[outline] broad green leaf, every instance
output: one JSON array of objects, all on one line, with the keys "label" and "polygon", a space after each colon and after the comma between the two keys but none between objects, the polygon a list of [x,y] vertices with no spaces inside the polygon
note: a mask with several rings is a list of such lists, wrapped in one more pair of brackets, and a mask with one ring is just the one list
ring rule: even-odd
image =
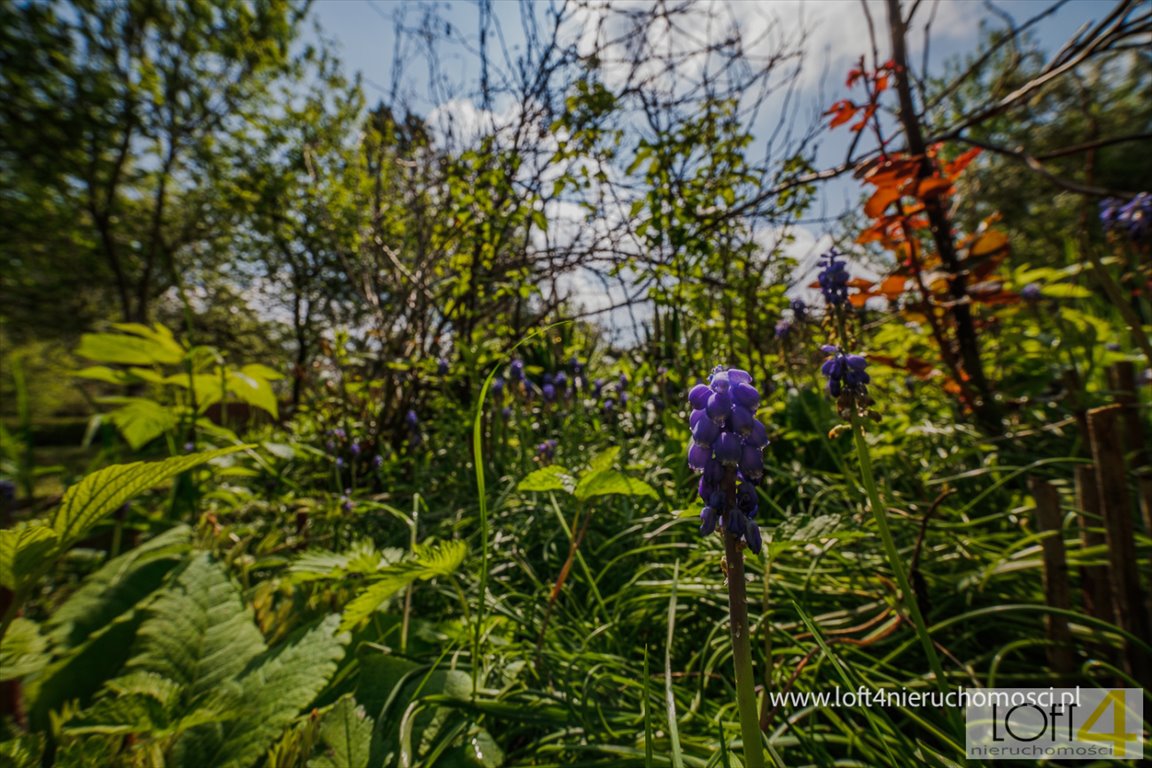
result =
[{"label": "broad green leaf", "polygon": [[585,475],[596,474],[611,468],[614,464],[621,449],[617,446],[613,446],[604,451],[599,453],[591,459],[589,468]]},{"label": "broad green leaf", "polygon": [[179,456],[156,462],[140,462],[111,466],[90,474],[67,490],[61,503],[52,515],[51,525],[60,540],[60,547],[65,548],[83,538],[96,524],[138,493],[165,482],[179,474],[214,459],[252,446],[242,445]]},{"label": "broad green leaf", "polygon": [[249,375],[238,371],[228,371],[228,389],[244,402],[265,411],[274,417],[278,417],[278,403],[271,385],[266,379]]},{"label": "broad green leaf", "polygon": [[14,680],[38,671],[49,662],[48,641],[40,632],[39,626],[34,622],[23,617],[16,617],[0,642],[0,681]]},{"label": "broad green leaf", "polygon": [[633,478],[613,470],[607,470],[595,474],[585,475],[575,490],[576,499],[583,500],[597,496],[610,495],[643,496],[654,498],[660,498],[655,490],[646,482]]},{"label": "broad green leaf", "polygon": [[268,381],[276,381],[284,378],[280,372],[268,366],[261,364],[248,364],[241,367],[241,372],[251,377],[262,379]]},{"label": "broad green leaf", "polygon": [[122,385],[127,383],[132,379],[125,371],[110,368],[106,366],[90,366],[74,373],[74,377],[89,379],[117,385]]},{"label": "broad green leaf", "polygon": [[177,683],[183,691],[182,711],[191,711],[227,681],[238,676],[248,663],[265,650],[263,638],[255,624],[252,612],[241,599],[240,591],[220,566],[205,554],[193,559],[170,588],[162,592],[150,608],[138,632],[136,651],[126,667],[130,673],[152,673]]},{"label": "broad green leaf", "polygon": [[182,361],[185,353],[178,343],[170,339],[166,340],[126,334],[93,333],[83,335],[77,351],[77,355],[102,363],[108,363],[145,366],[156,365],[176,365]]},{"label": "broad green leaf", "polygon": [[39,575],[46,568],[51,556],[58,544],[58,536],[55,530],[40,521],[35,520],[28,522],[21,522],[12,528],[0,530],[0,586],[15,592],[20,591],[28,581]]},{"label": "broad green leaf", "polygon": [[117,397],[119,398],[103,398],[98,401],[105,403],[118,402],[124,405],[106,414],[107,418],[115,425],[133,450],[137,450],[176,427],[177,421],[175,413],[170,409],[152,400],[145,398]]},{"label": "broad green leaf", "polygon": [[563,491],[571,493],[576,484],[575,480],[566,468],[556,465],[551,465],[532,472],[522,479],[517,486],[518,490],[538,492],[557,491]]},{"label": "broad green leaf", "polygon": [[374,726],[373,720],[349,693],[340,698],[330,711],[325,714],[321,720],[319,734],[326,751],[322,757],[308,762],[310,768],[367,768],[370,756],[371,742]]}]

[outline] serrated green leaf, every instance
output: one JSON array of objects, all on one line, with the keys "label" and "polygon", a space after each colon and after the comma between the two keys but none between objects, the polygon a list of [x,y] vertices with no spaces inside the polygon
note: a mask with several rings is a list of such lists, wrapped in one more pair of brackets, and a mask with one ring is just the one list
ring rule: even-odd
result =
[{"label": "serrated green leaf", "polygon": [[88,475],[67,490],[60,504],[52,515],[51,526],[60,540],[60,549],[64,549],[84,537],[96,523],[112,513],[128,500],[142,491],[163,483],[181,473],[217,458],[252,447],[244,445],[179,456],[156,462],[139,462],[121,465],[113,465]]},{"label": "serrated green leaf", "polygon": [[47,639],[40,632],[39,626],[34,622],[23,617],[16,617],[8,628],[0,643],[0,681],[14,680],[36,672],[43,668],[49,660]]},{"label": "serrated green leaf", "polygon": [[184,558],[191,545],[191,528],[181,524],[153,538],[110,561],[86,578],[81,585],[45,622],[45,633],[59,646],[76,647],[97,630],[138,605],[162,584],[166,575]]},{"label": "serrated green leaf", "polygon": [[613,470],[608,470],[584,476],[575,491],[576,499],[583,500],[597,496],[610,495],[643,496],[654,498],[660,498],[655,490],[646,482],[633,478]]},{"label": "serrated green leaf", "polygon": [[467,545],[462,541],[451,541],[443,543],[418,547],[409,559],[384,567],[377,572],[375,581],[345,607],[341,629],[346,630],[363,622],[384,602],[405,587],[417,580],[426,580],[439,576],[449,575],[459,568],[467,554]]},{"label": "serrated green leaf", "polygon": [[152,673],[177,683],[182,689],[182,712],[191,711],[215,692],[217,688],[238,675],[249,662],[265,650],[264,640],[256,626],[251,609],[244,605],[238,588],[219,565],[212,562],[206,554],[193,559],[171,587],[163,592],[150,608],[138,632],[135,652],[127,667],[128,673]]},{"label": "serrated green leaf", "polygon": [[200,728],[187,733],[181,744],[182,764],[190,766],[213,766],[217,768],[247,768],[257,761],[298,714],[310,705],[329,680],[343,655],[348,635],[338,634],[339,616],[328,617],[318,625],[253,660],[236,684],[236,717],[219,727]]},{"label": "serrated green leaf", "polygon": [[374,722],[350,694],[345,694],[323,717],[320,724],[319,736],[326,750],[325,754],[315,760],[309,761],[309,766],[317,768],[367,768],[369,761]]},{"label": "serrated green leaf", "polygon": [[517,486],[518,490],[535,492],[562,491],[571,493],[576,484],[575,480],[566,468],[556,465],[551,465],[532,472],[522,479]]},{"label": "serrated green leaf", "polygon": [[0,586],[15,592],[21,591],[27,583],[44,571],[58,545],[58,535],[54,530],[40,521],[20,522],[13,528],[0,530]]},{"label": "serrated green leaf", "polygon": [[599,453],[591,459],[587,473],[585,475],[597,474],[611,468],[615,463],[621,449],[617,445]]}]

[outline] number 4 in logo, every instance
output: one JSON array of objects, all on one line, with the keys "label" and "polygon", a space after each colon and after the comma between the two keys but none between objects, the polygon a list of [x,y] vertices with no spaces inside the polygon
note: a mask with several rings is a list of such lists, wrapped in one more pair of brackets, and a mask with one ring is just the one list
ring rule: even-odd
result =
[{"label": "number 4 in logo", "polygon": [[[1128,742],[1137,741],[1141,738],[1139,733],[1130,733],[1125,731],[1127,710],[1124,690],[1113,690],[1108,692],[1104,698],[1083,724],[1077,729],[1077,739],[1084,741],[1096,741],[1107,742],[1113,745],[1114,757],[1122,758],[1126,756]],[[1112,726],[1110,732],[1102,729],[1098,732],[1091,729],[1104,715],[1110,706],[1112,713]]]}]

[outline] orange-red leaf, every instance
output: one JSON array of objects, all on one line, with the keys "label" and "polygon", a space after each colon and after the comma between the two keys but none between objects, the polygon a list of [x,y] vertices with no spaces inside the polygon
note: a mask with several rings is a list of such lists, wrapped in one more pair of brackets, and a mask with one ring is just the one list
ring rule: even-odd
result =
[{"label": "orange-red leaf", "polygon": [[890,300],[895,300],[901,296],[905,289],[908,277],[900,275],[891,275],[883,279],[879,286],[879,292]]},{"label": "orange-red leaf", "polygon": [[952,185],[952,180],[938,177],[932,177],[921,179],[916,186],[915,196],[922,199],[925,199],[945,193]]},{"label": "orange-red leaf", "polygon": [[830,128],[835,128],[853,119],[858,109],[851,101],[843,100],[835,103],[824,115],[835,115],[829,125]]},{"label": "orange-red leaf", "polygon": [[881,216],[889,206],[901,197],[898,187],[880,187],[873,194],[864,206],[864,211],[867,216],[871,218],[877,218]]},{"label": "orange-red leaf", "polygon": [[979,148],[972,148],[959,156],[945,166],[945,174],[952,179],[956,179],[963,170],[983,151]]},{"label": "orange-red leaf", "polygon": [[850,130],[854,132],[859,132],[865,128],[868,122],[872,117],[876,110],[876,106],[874,104],[867,107],[864,114],[859,121],[851,126]]},{"label": "orange-red leaf", "polygon": [[867,301],[871,296],[871,294],[857,293],[848,296],[849,301],[853,307],[860,308],[864,307]]}]

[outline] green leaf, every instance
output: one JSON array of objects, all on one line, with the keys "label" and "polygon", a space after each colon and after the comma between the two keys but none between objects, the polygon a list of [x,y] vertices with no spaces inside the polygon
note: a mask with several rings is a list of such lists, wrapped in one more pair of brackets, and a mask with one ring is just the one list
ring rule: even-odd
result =
[{"label": "green leaf", "polygon": [[613,446],[604,451],[599,453],[590,460],[589,469],[585,474],[585,476],[599,473],[611,468],[614,464],[621,449],[617,446]]},{"label": "green leaf", "polygon": [[261,409],[278,418],[278,404],[276,396],[269,381],[263,378],[236,371],[229,371],[227,375],[229,390],[244,402]]},{"label": "green leaf", "polygon": [[384,567],[377,572],[377,580],[345,607],[341,629],[345,630],[364,622],[386,600],[416,580],[426,580],[439,576],[449,575],[459,568],[467,554],[467,545],[462,541],[455,540],[436,545],[419,546],[410,558],[395,564]]},{"label": "green leaf", "polygon": [[357,705],[355,699],[349,693],[339,699],[330,711],[325,714],[320,723],[319,736],[327,752],[318,759],[309,761],[309,768],[367,768],[369,760],[374,723],[373,719],[367,715],[363,707]]},{"label": "green leaf", "polygon": [[7,768],[41,768],[45,736],[39,733],[33,734],[29,733],[8,741],[0,742],[0,762]]},{"label": "green leaf", "polygon": [[45,632],[58,646],[76,647],[99,629],[138,605],[164,582],[165,577],[183,560],[191,545],[191,528],[179,525],[113,559],[84,579],[82,585],[45,621]]},{"label": "green leaf", "polygon": [[108,403],[122,403],[122,406],[106,414],[123,436],[133,450],[138,450],[150,442],[176,427],[177,421],[175,413],[170,409],[148,398],[115,397],[117,398],[102,398],[97,402]]},{"label": "green leaf", "polygon": [[15,592],[21,592],[25,585],[45,570],[58,543],[58,535],[53,529],[42,522],[34,521],[22,522],[9,529],[0,530],[0,586]]},{"label": "green leaf", "polygon": [[1042,286],[1041,295],[1047,298],[1054,298],[1077,299],[1089,298],[1093,295],[1090,290],[1081,286],[1067,283],[1057,283],[1053,284],[1047,284]]},{"label": "green leaf", "polygon": [[[145,366],[154,365],[177,365],[183,360],[185,352],[174,339],[155,334],[144,326],[133,324],[120,324],[125,334],[84,334],[77,350],[77,355],[102,363],[108,363]],[[146,335],[131,335],[139,333],[140,328]]]},{"label": "green leaf", "polygon": [[200,728],[186,735],[182,747],[183,765],[221,768],[247,768],[257,761],[299,714],[312,703],[334,673],[343,654],[348,637],[337,632],[340,617],[332,615],[318,625],[250,662],[247,671],[236,681],[234,706],[238,715],[221,727]]},{"label": "green leaf", "polygon": [[44,667],[49,660],[47,639],[40,632],[39,626],[34,622],[22,617],[16,617],[0,642],[0,681],[14,680],[38,671]]},{"label": "green leaf", "polygon": [[609,470],[583,476],[575,491],[576,499],[583,500],[597,496],[610,495],[643,496],[659,499],[658,495],[652,487],[644,481],[633,478],[613,470]]},{"label": "green leaf", "polygon": [[276,381],[284,378],[280,372],[268,366],[260,364],[247,364],[242,367],[241,371],[248,376],[261,379],[268,381]]},{"label": "green leaf", "polygon": [[517,486],[518,490],[538,492],[557,491],[563,491],[571,493],[576,484],[575,480],[565,468],[557,465],[551,465],[532,472],[522,479]]},{"label": "green leaf", "polygon": [[214,459],[252,447],[242,445],[174,457],[156,462],[138,462],[120,465],[113,465],[88,475],[67,490],[60,505],[52,515],[51,526],[60,540],[59,548],[63,549],[83,538],[100,520],[111,514],[132,497],[145,490],[165,482],[179,474]]},{"label": "green leaf", "polygon": [[251,609],[244,605],[238,588],[219,565],[212,562],[206,553],[192,560],[170,589],[164,590],[147,612],[146,619],[138,631],[136,651],[126,667],[130,673],[153,673],[181,685],[183,697],[181,711],[191,711],[216,692],[219,687],[239,674],[249,662],[265,650],[263,638],[256,626]]},{"label": "green leaf", "polygon": [[128,383],[132,379],[126,372],[104,366],[90,366],[72,374],[76,377],[89,379],[117,385],[123,385]]}]

